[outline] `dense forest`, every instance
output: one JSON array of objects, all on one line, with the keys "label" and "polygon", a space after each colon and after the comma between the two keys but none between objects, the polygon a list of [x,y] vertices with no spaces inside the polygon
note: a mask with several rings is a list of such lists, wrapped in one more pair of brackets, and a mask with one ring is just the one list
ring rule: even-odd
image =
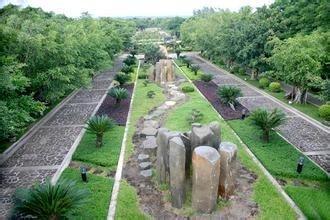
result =
[{"label": "dense forest", "polygon": [[101,70],[109,67],[114,56],[123,49],[130,46],[130,38],[135,32],[135,23],[131,21],[108,18],[95,19],[84,13],[80,18],[76,19],[45,12],[40,9],[29,7],[22,9],[12,5],[8,5],[0,10],[0,91],[1,95],[0,104],[0,141],[11,139],[24,132],[27,126],[74,89],[83,86],[88,86],[92,76]]},{"label": "dense forest", "polygon": [[193,17],[186,20],[181,26],[181,37],[184,44],[202,52],[202,55],[216,63],[223,65],[235,72],[249,72],[252,78],[256,78],[260,75],[265,75],[285,82],[294,86],[290,95],[295,102],[300,103],[306,102],[306,92],[312,90],[318,92],[324,101],[329,101],[330,92],[329,73],[329,56],[330,34],[329,30],[330,20],[330,5],[328,0],[277,0],[268,7],[264,6],[254,11],[249,7],[242,7],[239,12],[206,8],[196,11]]}]

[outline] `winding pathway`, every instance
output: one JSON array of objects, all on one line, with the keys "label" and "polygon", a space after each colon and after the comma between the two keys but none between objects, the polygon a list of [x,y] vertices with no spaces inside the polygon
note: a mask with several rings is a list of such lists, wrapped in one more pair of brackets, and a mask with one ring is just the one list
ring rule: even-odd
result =
[{"label": "winding pathway", "polygon": [[278,108],[284,111],[288,119],[286,123],[279,127],[279,132],[286,140],[292,144],[321,167],[329,174],[330,170],[330,129],[324,125],[297,110],[285,104],[261,90],[254,87],[234,75],[223,70],[194,53],[186,53],[187,57],[192,60],[193,64],[198,64],[203,72],[213,74],[214,76],[213,82],[219,86],[224,85],[234,85],[240,87],[244,96],[237,99],[238,101],[250,111],[256,108],[261,107],[268,109]]},{"label": "winding pathway", "polygon": [[95,77],[89,89],[82,88],[72,94],[42,119],[42,120],[29,130],[27,134],[0,156],[0,219],[4,219],[8,214],[11,206],[12,196],[17,188],[25,187],[29,187],[37,182],[44,182],[47,178],[51,178],[53,182],[56,182],[62,172],[69,163],[72,155],[85,131],[83,128],[87,119],[96,113],[100,105],[103,101],[110,86],[114,75],[121,68],[123,57],[117,58],[111,71],[100,74]]}]

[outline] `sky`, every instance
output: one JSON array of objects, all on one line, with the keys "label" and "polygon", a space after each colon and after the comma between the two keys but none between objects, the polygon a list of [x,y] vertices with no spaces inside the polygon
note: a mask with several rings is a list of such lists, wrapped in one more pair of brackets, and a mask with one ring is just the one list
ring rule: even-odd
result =
[{"label": "sky", "polygon": [[39,7],[46,11],[51,11],[71,17],[79,17],[82,12],[89,12],[92,16],[97,17],[101,16],[116,17],[154,17],[158,16],[162,17],[167,16],[191,16],[194,9],[199,9],[205,6],[225,9],[229,9],[236,12],[240,7],[248,5],[254,8],[271,4],[275,0],[0,0],[0,8],[9,3],[26,6]]}]

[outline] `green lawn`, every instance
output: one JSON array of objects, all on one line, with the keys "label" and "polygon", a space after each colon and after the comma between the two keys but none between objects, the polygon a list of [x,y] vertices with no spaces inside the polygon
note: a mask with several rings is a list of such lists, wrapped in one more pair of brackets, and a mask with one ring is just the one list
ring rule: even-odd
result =
[{"label": "green lawn", "polygon": [[329,220],[330,218],[329,212],[330,202],[330,185],[328,181],[328,184],[323,185],[319,187],[311,188],[313,187],[293,186],[287,186],[285,189],[289,196],[293,198],[298,205],[304,212],[308,219],[318,219]]},{"label": "green lawn", "polygon": [[[211,104],[207,101],[196,91],[188,94],[190,98],[187,102],[170,112],[167,118],[165,126],[166,127],[173,130],[186,131],[190,129],[190,125],[186,122],[185,117],[194,107],[204,113],[204,117],[201,123],[208,123],[215,120],[219,122],[221,126],[221,133],[222,141],[229,141],[235,143],[238,147],[238,156],[241,163],[259,176],[254,184],[254,190],[253,199],[258,203],[260,211],[258,218],[261,219],[274,219],[275,215],[277,219],[295,219],[295,213],[282,197],[276,189],[265,176],[243,148],[241,144],[234,134],[232,130],[224,120],[220,118],[217,112],[211,108]],[[191,85],[190,83],[186,83],[183,85]]]},{"label": "green lawn", "polygon": [[327,177],[322,170],[315,165],[306,156],[303,171],[300,175],[296,172],[297,161],[303,154],[301,153],[277,134],[274,132],[271,133],[271,141],[268,143],[263,142],[261,139],[261,131],[253,125],[249,118],[245,120],[235,120],[227,121],[230,125],[240,137],[245,144],[249,146],[250,149],[257,157],[263,164],[271,174],[277,177],[296,178],[301,178],[313,180],[323,180],[327,179]]},{"label": "green lawn", "polygon": [[204,73],[200,70],[196,73],[198,74],[196,76],[195,73],[185,66],[180,66],[180,67],[185,73],[188,78],[193,81],[195,80],[199,80],[201,79],[201,75]]},{"label": "green lawn", "polygon": [[121,147],[123,137],[125,128],[124,126],[116,126],[110,131],[104,134],[104,143],[102,147],[98,148],[95,147],[95,135],[86,132],[79,144],[73,156],[73,160],[85,162],[109,168],[111,170],[115,170],[117,165]]},{"label": "green lawn", "polygon": [[90,193],[89,192],[87,203],[73,214],[69,219],[106,219],[108,211],[109,203],[113,185],[113,179],[94,175],[92,174],[88,174],[88,183],[82,182],[80,175],[80,171],[78,169],[68,168],[64,170],[61,176],[61,179],[67,179],[71,180],[76,181],[75,187],[79,188],[83,188],[87,189]]}]

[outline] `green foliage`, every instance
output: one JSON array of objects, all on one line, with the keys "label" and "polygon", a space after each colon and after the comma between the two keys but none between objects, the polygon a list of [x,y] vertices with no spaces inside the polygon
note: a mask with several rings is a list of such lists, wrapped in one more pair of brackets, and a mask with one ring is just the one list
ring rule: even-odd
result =
[{"label": "green foliage", "polygon": [[96,135],[96,147],[101,147],[103,144],[103,136],[105,132],[109,131],[114,127],[115,123],[112,119],[107,116],[103,115],[101,116],[94,116],[90,118],[87,122],[87,125],[86,130],[91,133]]},{"label": "green foliage", "polygon": [[108,93],[108,95],[109,95],[114,98],[116,99],[116,104],[119,105],[120,105],[121,100],[127,99],[129,95],[128,90],[124,88],[117,87],[113,87],[113,89],[112,87]]},{"label": "green foliage", "polygon": [[269,84],[269,89],[271,92],[275,92],[276,93],[282,91],[281,84],[278,82],[273,82]]},{"label": "green foliage", "polygon": [[128,57],[124,59],[123,63],[128,66],[132,66],[136,64],[136,58],[132,55],[133,56],[130,55],[128,56],[126,56]]},{"label": "green foliage", "polygon": [[219,97],[222,102],[228,105],[230,104],[234,105],[238,102],[237,101],[236,99],[241,96],[242,96],[242,92],[241,92],[240,88],[239,88],[235,86],[221,86],[220,88],[219,86],[217,93]]},{"label": "green foliage", "polygon": [[196,109],[192,109],[188,116],[186,117],[186,121],[190,124],[197,123],[201,122],[203,120],[203,116],[204,116],[202,112]]},{"label": "green foliage", "polygon": [[187,85],[188,86],[184,86],[181,88],[182,92],[187,93],[194,92],[195,91],[194,87]]},{"label": "green foliage", "polygon": [[200,68],[199,65],[191,65],[191,67],[190,67],[192,71],[193,71],[196,76]]},{"label": "green foliage", "polygon": [[124,74],[129,74],[134,72],[134,67],[133,66],[129,66],[125,64],[124,64],[121,70],[121,72],[126,73]]},{"label": "green foliage", "polygon": [[146,78],[143,82],[143,84],[146,88],[147,86],[147,85],[151,82],[147,79]]},{"label": "green foliage", "polygon": [[151,99],[151,98],[155,98],[153,97],[157,94],[153,91],[151,90],[147,92],[147,97]]},{"label": "green foliage", "polygon": [[205,82],[209,82],[214,78],[213,74],[202,74],[201,76],[201,80]]},{"label": "green foliage", "polygon": [[141,74],[138,75],[138,79],[148,79],[149,78],[149,74],[145,73]]},{"label": "green foliage", "polygon": [[274,110],[270,112],[265,109],[257,109],[252,112],[251,113],[250,118],[253,124],[258,127],[263,131],[263,137],[262,137],[265,142],[269,142],[270,132],[274,129],[282,124],[286,121],[286,117],[284,113],[276,108]]},{"label": "green foliage", "polygon": [[269,79],[264,77],[265,78],[261,78],[259,81],[259,85],[261,89],[262,87],[264,89],[268,87],[270,83],[270,80]]},{"label": "green foliage", "polygon": [[130,81],[131,77],[131,75],[119,72],[119,73],[116,74],[114,78],[117,82],[118,81],[121,86],[125,84],[126,82]]},{"label": "green foliage", "polygon": [[330,104],[326,104],[319,107],[319,113],[320,117],[321,117],[327,121],[330,121]]},{"label": "green foliage", "polygon": [[15,193],[14,200],[14,214],[17,216],[32,216],[39,219],[55,219],[68,218],[73,211],[78,208],[82,206],[86,201],[89,195],[89,191],[82,189],[77,189],[75,186],[76,182],[62,180],[53,185],[48,180],[46,183],[33,186],[31,189],[23,189],[19,190]]},{"label": "green foliage", "polygon": [[192,61],[186,57],[182,57],[182,60],[184,64],[185,64],[187,68],[190,68],[192,64]]},{"label": "green foliage", "polygon": [[149,63],[154,64],[160,60],[161,59],[165,58],[165,56],[160,50],[159,45],[149,44],[144,47],[145,58],[145,62]]}]

